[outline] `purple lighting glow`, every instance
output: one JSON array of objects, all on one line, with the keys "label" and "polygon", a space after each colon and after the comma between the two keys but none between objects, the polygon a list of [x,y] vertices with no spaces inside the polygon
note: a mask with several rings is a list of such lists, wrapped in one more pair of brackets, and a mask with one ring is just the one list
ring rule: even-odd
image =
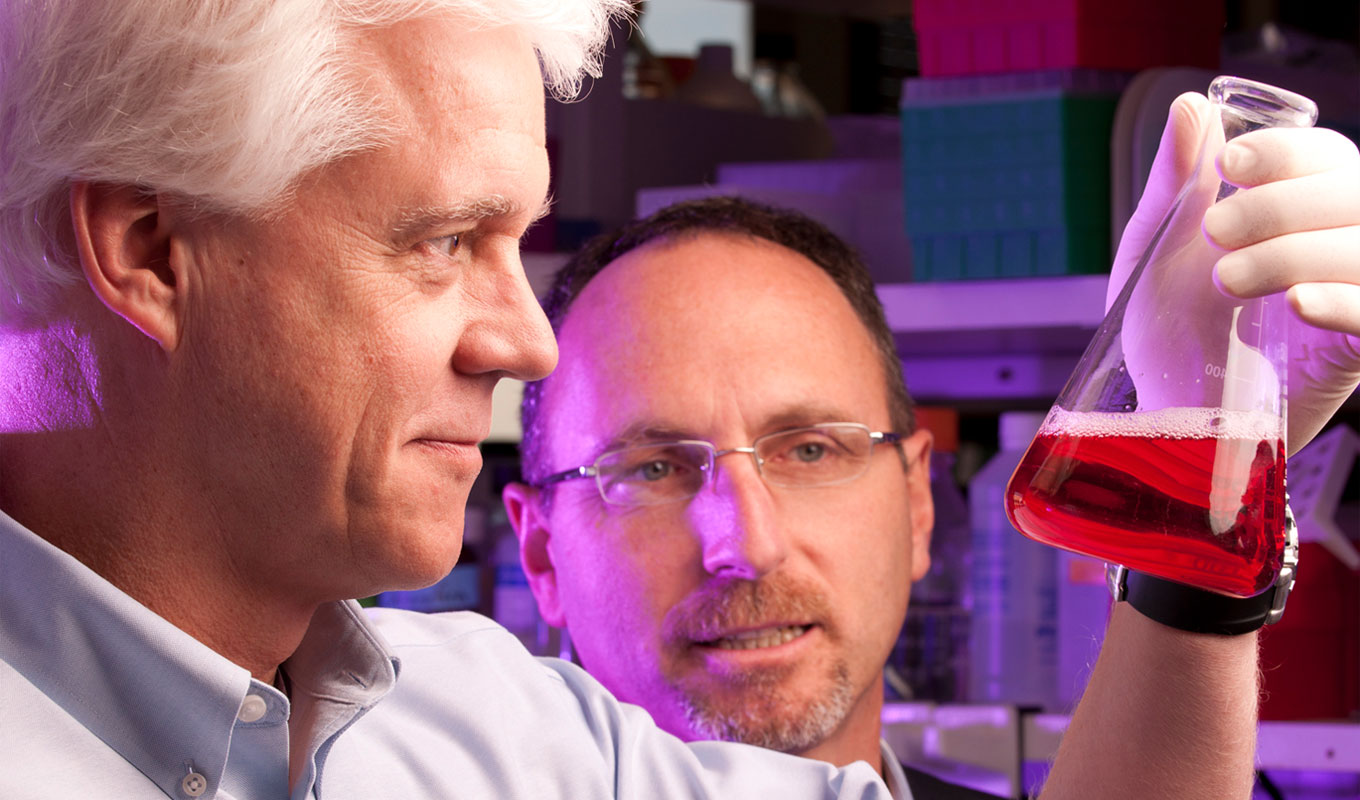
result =
[{"label": "purple lighting glow", "polygon": [[92,428],[102,398],[98,380],[99,376],[89,337],[69,325],[38,330],[0,327],[0,368],[4,374],[4,381],[0,383],[0,433],[24,433]]}]

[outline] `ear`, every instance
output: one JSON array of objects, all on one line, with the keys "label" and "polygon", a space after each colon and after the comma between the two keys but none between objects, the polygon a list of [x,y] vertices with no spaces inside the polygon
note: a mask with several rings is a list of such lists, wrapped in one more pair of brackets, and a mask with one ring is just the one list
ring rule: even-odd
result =
[{"label": "ear", "polygon": [[934,520],[934,513],[930,482],[930,459],[933,442],[931,431],[921,428],[900,443],[907,462],[906,479],[911,528],[912,582],[920,580],[926,573],[930,565],[930,544]]},{"label": "ear", "polygon": [[109,308],[169,351],[175,349],[179,334],[179,314],[182,277],[176,274],[169,233],[159,197],[134,186],[77,182],[71,186],[70,209],[77,250],[85,278],[97,297]]},{"label": "ear", "polygon": [[539,490],[522,483],[515,482],[507,485],[503,491],[502,498],[511,525],[518,539],[521,564],[537,602],[542,618],[555,627],[563,627],[566,621],[561,606],[557,578],[548,547],[551,535],[547,520],[539,507]]}]

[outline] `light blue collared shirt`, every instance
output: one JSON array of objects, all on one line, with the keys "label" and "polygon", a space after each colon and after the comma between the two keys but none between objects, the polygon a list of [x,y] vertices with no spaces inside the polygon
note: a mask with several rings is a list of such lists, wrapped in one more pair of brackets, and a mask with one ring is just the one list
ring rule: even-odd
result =
[{"label": "light blue collared shirt", "polygon": [[906,775],[901,763],[886,741],[880,739],[880,753],[883,765],[882,774],[891,793],[892,800],[914,800],[907,779]]},{"label": "light blue collared shirt", "polygon": [[[379,609],[370,621],[355,603],[332,603],[319,610],[296,653],[284,665],[293,702],[123,593],[75,560],[0,513],[0,796],[8,800],[78,796],[191,800],[306,800],[417,800],[421,798],[681,798],[775,796],[794,800],[831,797],[889,798],[883,781],[862,762],[838,771],[825,764],[740,745],[709,742],[686,744],[658,729],[642,709],[618,702],[585,672],[565,661],[532,658],[506,630],[475,614],[427,615]],[[298,779],[289,791],[289,736],[305,737]]]}]

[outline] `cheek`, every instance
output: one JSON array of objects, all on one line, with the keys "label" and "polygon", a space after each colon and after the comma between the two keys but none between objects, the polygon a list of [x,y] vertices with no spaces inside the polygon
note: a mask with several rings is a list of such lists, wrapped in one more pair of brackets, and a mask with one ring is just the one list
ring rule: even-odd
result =
[{"label": "cheek", "polygon": [[553,556],[568,625],[596,639],[595,631],[605,632],[609,638],[616,639],[612,646],[649,646],[660,634],[661,621],[667,610],[687,592],[678,563],[682,558],[644,526],[592,525],[584,520],[574,520],[556,529],[573,532],[571,539],[554,538]]},{"label": "cheek", "polygon": [[[392,405],[385,411],[395,412],[433,391],[434,385],[445,373],[444,362],[433,346],[434,334],[405,330],[390,324],[374,329],[350,351],[340,354],[339,379],[361,390],[367,395],[386,398],[383,402]],[[381,413],[385,409],[373,409]]]},{"label": "cheek", "polygon": [[361,439],[376,437],[388,445],[395,444],[386,440],[405,431],[390,430],[414,415],[457,415],[479,413],[478,396],[473,396],[471,387],[457,383],[449,359],[460,327],[456,317],[433,305],[396,314],[392,309],[351,320],[343,340],[333,339],[316,364],[318,371],[327,370],[330,381],[317,381],[321,401],[330,404],[338,414],[356,418],[348,421],[368,430],[358,432]]},{"label": "cheek", "polygon": [[568,625],[577,622],[577,628],[643,628],[651,614],[647,604],[646,573],[626,554],[597,543],[577,543],[573,546],[559,549],[553,556],[563,591],[563,599]]},{"label": "cheek", "polygon": [[207,371],[223,373],[226,380],[253,386],[265,403],[272,397],[282,398],[284,404],[302,400],[309,414],[330,402],[318,402],[327,394],[336,402],[354,386],[344,373],[361,369],[361,350],[366,338],[356,335],[350,320],[341,315],[333,316],[326,326],[318,321],[325,311],[318,297],[312,295],[298,296],[294,287],[263,279],[258,285],[245,284],[216,292],[203,316],[194,341],[202,345]]},{"label": "cheek", "polygon": [[877,621],[882,639],[880,645],[885,648],[883,654],[885,658],[905,620],[913,576],[914,567],[911,529],[907,510],[904,506],[899,512],[879,518],[878,522],[884,529],[881,548],[875,548],[886,557],[871,559],[864,568],[867,573],[863,585],[876,587],[875,592],[865,600],[873,619]]},{"label": "cheek", "polygon": [[891,503],[860,499],[844,503],[834,502],[824,503],[816,510],[818,549],[825,573],[826,584],[844,601],[843,613],[855,615],[859,624],[873,626],[904,611],[910,587],[912,567],[911,534],[907,502],[899,500],[901,493],[900,487],[897,495],[876,495],[893,498]]},{"label": "cheek", "polygon": [[864,583],[875,587],[876,592],[883,602],[904,608],[912,580],[914,565],[912,528],[908,511],[904,502],[899,509],[896,504],[885,513],[873,515],[866,521],[866,526],[876,529],[873,533],[866,531],[865,546],[859,549],[867,556],[861,562]]}]

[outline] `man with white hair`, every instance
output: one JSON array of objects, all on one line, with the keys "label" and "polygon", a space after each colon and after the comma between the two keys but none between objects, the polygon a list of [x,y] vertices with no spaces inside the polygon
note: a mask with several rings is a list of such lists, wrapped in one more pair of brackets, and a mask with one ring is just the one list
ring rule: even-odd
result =
[{"label": "man with white hair", "polygon": [[568,94],[591,66],[623,0],[217,0],[7,0],[0,8],[0,602],[0,794],[5,800],[96,793],[109,797],[254,798],[888,796],[883,782],[861,763],[845,769],[732,744],[681,744],[569,663],[533,661],[506,631],[474,615],[366,617],[348,598],[432,583],[456,562],[466,493],[481,465],[476,443],[487,434],[492,387],[501,377],[542,378],[555,364],[555,343],[520,268],[517,241],[544,206],[548,183],[542,84]]},{"label": "man with white hair", "polygon": [[[548,188],[543,83],[568,93],[593,64],[619,2],[82,2],[5,2],[0,27],[0,217],[2,250],[0,363],[0,795],[10,800],[96,791],[107,797],[412,797],[399,776],[413,776],[425,796],[602,796],[648,758],[673,762],[670,785],[690,786],[700,759],[566,668],[561,675],[509,650],[509,637],[481,620],[437,620],[389,646],[347,598],[428,584],[449,571],[459,551],[465,497],[481,465],[477,444],[488,432],[492,388],[500,377],[539,378],[554,366],[555,344],[519,264],[518,239],[543,209]],[[451,689],[467,689],[450,713],[471,719],[465,727],[354,726],[396,686],[408,695]],[[809,798],[875,784],[871,774],[716,767],[716,785],[798,785]],[[438,686],[396,680],[432,640],[451,642]],[[431,736],[458,742],[464,761],[438,763],[420,753]],[[524,749],[552,738],[560,747],[545,759]],[[345,766],[367,782],[332,776]]]},{"label": "man with white hair", "polygon": [[466,0],[7,0],[0,8],[0,627],[0,798],[19,800],[92,793],[119,798],[386,798],[451,797],[886,796],[877,775],[749,749],[685,746],[567,662],[536,662],[507,631],[476,615],[391,615],[374,623],[350,598],[429,584],[448,572],[459,553],[466,495],[481,466],[478,442],[488,434],[492,388],[501,377],[540,378],[555,364],[555,342],[519,263],[519,239],[545,206],[548,184],[543,84],[567,95],[597,62],[610,19],[628,11],[625,0],[518,2]]}]

